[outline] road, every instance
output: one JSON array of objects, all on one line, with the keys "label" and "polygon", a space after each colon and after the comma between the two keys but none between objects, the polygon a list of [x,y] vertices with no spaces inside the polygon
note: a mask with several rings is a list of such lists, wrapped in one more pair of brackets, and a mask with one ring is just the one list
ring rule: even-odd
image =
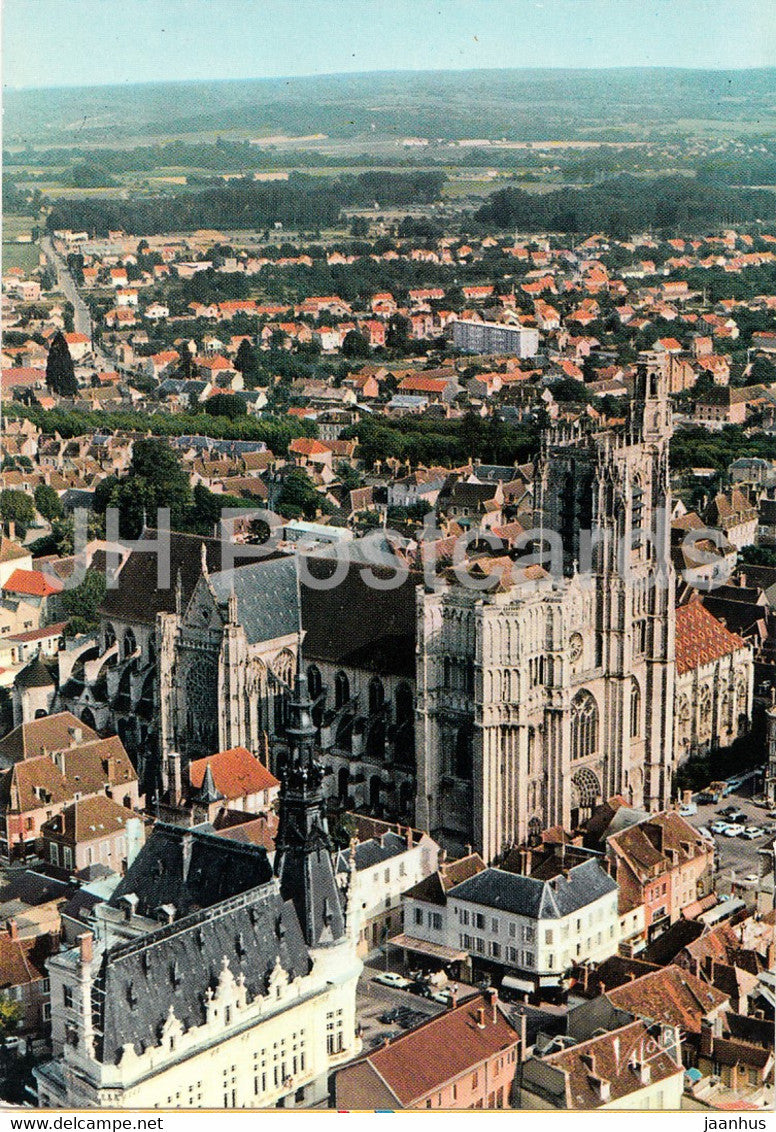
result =
[{"label": "road", "polygon": [[[758,849],[764,848],[773,841],[773,837],[764,836],[754,840],[745,840],[740,837],[733,838],[718,835],[713,838],[717,853],[716,871],[718,892],[729,893],[732,881],[739,883],[748,875],[759,873]],[[741,792],[728,795],[716,804],[699,805],[697,813],[686,819],[696,828],[704,827],[708,829],[715,820],[724,820],[721,810],[733,804],[747,815],[747,825],[762,827],[771,827],[776,819],[768,818],[768,811],[754,804],[750,793]],[[742,791],[751,791],[751,784],[742,787]]]},{"label": "road", "polygon": [[92,319],[89,309],[80,294],[66,263],[54,248],[51,239],[47,234],[40,237],[40,246],[49,264],[56,274],[58,286],[74,309],[74,331],[86,335],[92,343],[93,364],[100,370],[109,370],[113,368],[113,363],[102,350],[92,340]]}]

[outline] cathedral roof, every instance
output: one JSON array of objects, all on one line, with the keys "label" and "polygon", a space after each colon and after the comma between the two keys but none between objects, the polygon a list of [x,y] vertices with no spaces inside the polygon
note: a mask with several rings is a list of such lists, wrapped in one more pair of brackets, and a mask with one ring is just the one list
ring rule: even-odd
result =
[{"label": "cathedral roof", "polygon": [[[205,545],[208,569],[214,571],[221,568],[221,545],[220,540],[176,532],[170,532],[170,570],[168,587],[158,587],[157,554],[132,550],[120,571],[116,588],[108,588],[99,611],[102,616],[128,622],[154,624],[158,612],[176,612],[176,584],[180,576],[184,608],[188,602],[201,572],[201,547]],[[148,529],[142,537],[150,542],[158,537],[158,531]]]},{"label": "cathedral roof", "polygon": [[676,674],[681,675],[693,669],[712,662],[745,647],[745,641],[739,636],[731,632],[699,601],[692,601],[676,609]]},{"label": "cathedral roof", "polygon": [[297,633],[299,626],[299,609],[296,560],[293,554],[261,560],[235,569],[211,574],[210,582],[219,604],[226,605],[233,590],[236,599],[238,620],[245,632],[249,644],[272,640]]},{"label": "cathedral roof", "polygon": [[[302,622],[305,632],[303,649],[305,661],[318,660],[338,665],[362,668],[386,675],[395,675],[415,679],[416,593],[417,579],[411,575],[393,589],[377,589],[367,583],[371,573],[388,578],[395,576],[393,571],[365,566],[363,562],[350,562],[340,584],[324,589],[302,585]],[[336,560],[316,557],[307,557],[305,566],[312,577],[324,580],[331,577],[339,564]]]}]

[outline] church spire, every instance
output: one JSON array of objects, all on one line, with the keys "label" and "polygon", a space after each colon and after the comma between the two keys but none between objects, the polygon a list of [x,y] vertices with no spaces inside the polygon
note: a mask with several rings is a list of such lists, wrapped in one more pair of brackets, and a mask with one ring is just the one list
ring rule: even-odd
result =
[{"label": "church spire", "polygon": [[282,776],[279,803],[279,822],[276,840],[275,873],[279,879],[281,895],[293,901],[308,947],[321,947],[338,943],[345,937],[345,922],[332,862],[332,847],[328,832],[322,787],[323,769],[315,756],[316,729],[311,716],[311,702],[303,672],[300,648],[292,696],[289,702],[289,724],[286,729],[290,748],[288,760]]}]

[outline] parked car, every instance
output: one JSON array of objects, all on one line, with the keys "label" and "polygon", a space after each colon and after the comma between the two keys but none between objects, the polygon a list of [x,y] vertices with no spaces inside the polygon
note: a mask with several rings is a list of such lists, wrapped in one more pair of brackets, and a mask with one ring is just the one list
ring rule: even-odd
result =
[{"label": "parked car", "polygon": [[383,1012],[383,1013],[379,1015],[379,1020],[381,1024],[388,1025],[395,1023],[398,1018],[398,1008],[393,1008]]},{"label": "parked car", "polygon": [[696,815],[698,807],[696,803],[692,802],[688,804],[681,804],[679,808],[679,814],[686,817]]},{"label": "parked car", "polygon": [[729,827],[728,822],[721,820],[715,820],[710,827],[711,833],[718,835],[724,834]]},{"label": "parked car", "polygon": [[764,831],[762,828],[755,826],[750,826],[745,828],[741,836],[748,840],[754,840],[764,835]]},{"label": "parked car", "polygon": [[728,825],[726,829],[724,830],[722,835],[729,838],[737,837],[741,836],[743,832],[743,828],[738,825]]},{"label": "parked car", "polygon": [[431,1001],[447,1006],[451,1004],[453,997],[450,991],[442,989],[443,990],[435,990],[428,996]]},{"label": "parked car", "polygon": [[410,980],[399,974],[394,972],[384,972],[374,977],[373,981],[379,984],[384,985],[398,989],[408,989],[411,985]]}]

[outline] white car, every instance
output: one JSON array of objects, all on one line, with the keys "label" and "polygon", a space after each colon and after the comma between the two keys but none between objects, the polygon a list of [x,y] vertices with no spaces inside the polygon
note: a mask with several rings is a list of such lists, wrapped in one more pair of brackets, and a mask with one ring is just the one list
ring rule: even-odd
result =
[{"label": "white car", "polygon": [[748,840],[754,840],[764,835],[764,830],[759,827],[753,826],[745,828],[743,832],[742,837]]},{"label": "white car", "polygon": [[722,833],[723,836],[731,838],[740,836],[744,833],[743,827],[734,825],[728,825],[726,829]]},{"label": "white car", "polygon": [[718,820],[714,822],[710,827],[711,833],[719,835],[724,834],[730,827],[729,822]]},{"label": "white car", "polygon": [[411,984],[410,980],[399,974],[394,972],[385,972],[375,976],[373,981],[377,983],[398,989],[405,989],[409,988]]},{"label": "white car", "polygon": [[751,873],[744,877],[744,883],[757,883],[761,877],[756,874]]}]

